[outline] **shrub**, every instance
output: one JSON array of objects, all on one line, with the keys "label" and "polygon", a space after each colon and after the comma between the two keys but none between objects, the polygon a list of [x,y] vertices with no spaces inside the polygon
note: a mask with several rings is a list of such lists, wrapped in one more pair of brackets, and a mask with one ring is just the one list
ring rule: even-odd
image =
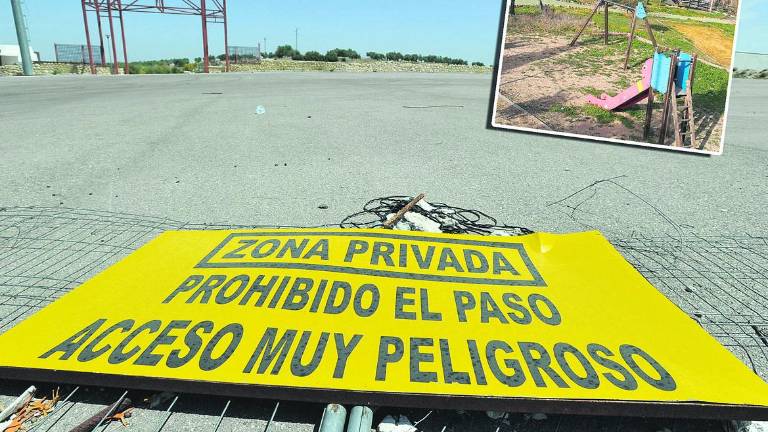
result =
[{"label": "shrub", "polygon": [[351,49],[345,49],[336,48],[327,52],[326,56],[331,53],[335,54],[336,57],[344,57],[354,59],[358,59],[361,57],[360,56],[357,52],[350,48]]},{"label": "shrub", "polygon": [[485,66],[484,63],[480,62],[472,62],[472,66],[478,66],[482,67]]},{"label": "shrub", "polygon": [[325,61],[330,62],[337,62],[338,60],[338,56],[335,51],[336,50],[331,50],[327,52],[325,56]]},{"label": "shrub", "polygon": [[369,58],[373,60],[383,60],[387,57],[384,54],[376,52],[367,52],[366,55]]},{"label": "shrub", "polygon": [[386,55],[386,59],[392,61],[399,61],[403,59],[403,55],[399,52],[388,52]]},{"label": "shrub", "polygon": [[324,56],[320,53],[316,51],[309,51],[304,54],[304,60],[311,61],[325,61],[325,56]]}]

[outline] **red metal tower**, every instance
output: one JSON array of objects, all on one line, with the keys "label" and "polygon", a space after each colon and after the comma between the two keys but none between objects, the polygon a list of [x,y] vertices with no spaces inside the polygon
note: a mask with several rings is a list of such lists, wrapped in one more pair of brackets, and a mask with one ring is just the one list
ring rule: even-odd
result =
[{"label": "red metal tower", "polygon": [[129,74],[123,12],[157,13],[200,16],[202,23],[203,57],[204,72],[209,73],[208,36],[207,27],[208,23],[223,23],[224,30],[225,58],[225,70],[229,72],[228,38],[226,0],[81,0],[86,38],[86,43],[89,53],[89,61],[92,75],[96,73],[93,57],[88,22],[88,12],[94,12],[98,26],[102,64],[105,64],[104,47],[104,38],[102,28],[102,17],[106,14],[111,36],[110,40],[113,62],[113,73],[118,74],[117,48],[114,33],[114,22],[113,15],[116,14],[120,25],[124,65],[124,73]]}]

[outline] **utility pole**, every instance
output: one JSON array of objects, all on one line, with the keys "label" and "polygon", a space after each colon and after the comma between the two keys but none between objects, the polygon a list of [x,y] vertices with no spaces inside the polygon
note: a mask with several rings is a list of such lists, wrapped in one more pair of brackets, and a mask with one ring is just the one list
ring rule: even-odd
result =
[{"label": "utility pole", "polygon": [[295,31],[295,44],[294,48],[298,53],[298,28],[296,28]]},{"label": "utility pole", "polygon": [[264,53],[267,53],[268,52],[267,47],[267,40],[265,36],[263,39],[264,44],[263,45]]},{"label": "utility pole", "polygon": [[29,43],[26,30],[26,23],[25,23],[21,7],[20,0],[11,0],[11,4],[17,36],[18,44],[21,52],[23,75],[28,76],[33,75],[33,67],[30,52]]}]

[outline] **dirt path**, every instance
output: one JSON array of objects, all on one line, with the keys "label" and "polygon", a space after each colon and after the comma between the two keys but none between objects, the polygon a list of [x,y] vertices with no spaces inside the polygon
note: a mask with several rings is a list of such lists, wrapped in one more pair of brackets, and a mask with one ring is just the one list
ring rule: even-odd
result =
[{"label": "dirt path", "polygon": [[726,35],[720,30],[716,28],[706,27],[694,24],[688,24],[677,22],[666,22],[671,26],[682,34],[688,39],[693,42],[695,46],[717,62],[721,66],[728,68],[731,63],[731,56],[733,44],[733,38]]}]

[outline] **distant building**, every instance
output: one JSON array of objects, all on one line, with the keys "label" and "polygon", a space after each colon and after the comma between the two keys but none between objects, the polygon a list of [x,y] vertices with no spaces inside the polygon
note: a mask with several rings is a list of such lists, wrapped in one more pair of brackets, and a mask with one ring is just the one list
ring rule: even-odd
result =
[{"label": "distant building", "polygon": [[[17,45],[4,45],[0,44],[0,65],[21,64],[22,60],[20,47]],[[30,55],[33,61],[40,61],[39,53],[34,51],[30,46]]]}]

